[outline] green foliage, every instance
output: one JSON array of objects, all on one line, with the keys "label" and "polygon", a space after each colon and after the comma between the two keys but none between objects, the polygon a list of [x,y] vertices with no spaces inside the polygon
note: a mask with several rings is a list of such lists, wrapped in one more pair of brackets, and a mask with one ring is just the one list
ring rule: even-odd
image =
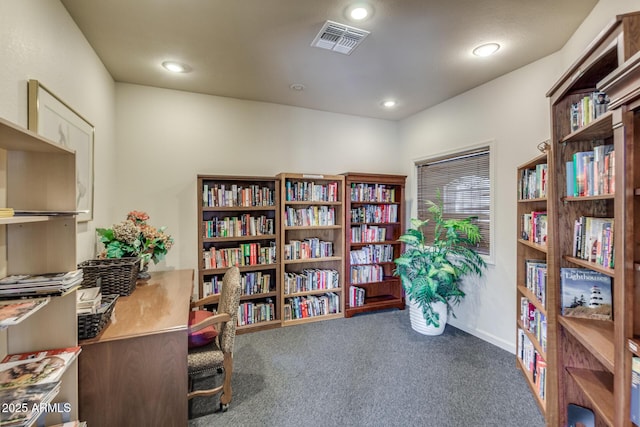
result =
[{"label": "green foliage", "polygon": [[[442,215],[442,205],[427,200],[428,210],[432,216],[432,220],[411,219],[411,226],[398,240],[405,244],[405,249],[401,256],[394,260],[396,267],[393,274],[400,277],[407,297],[417,303],[422,309],[427,325],[439,326],[439,315],[432,310],[431,303],[439,301],[445,303],[449,312],[455,317],[453,306],[459,303],[466,294],[460,289],[461,279],[467,275],[476,275],[481,276],[486,265],[484,259],[473,249],[481,240],[479,228],[473,222],[474,216],[463,219],[444,219]],[[434,240],[428,242],[423,230],[432,223],[434,230]]]}]

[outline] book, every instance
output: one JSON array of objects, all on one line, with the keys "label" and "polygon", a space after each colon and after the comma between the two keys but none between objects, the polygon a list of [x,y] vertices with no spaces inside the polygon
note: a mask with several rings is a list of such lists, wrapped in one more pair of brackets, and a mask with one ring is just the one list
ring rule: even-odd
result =
[{"label": "book", "polygon": [[52,401],[57,394],[60,388],[60,381],[43,384],[38,384],[15,388],[7,389],[0,389],[0,404],[2,407],[2,416],[0,419],[0,426],[7,427],[30,426],[40,416],[48,403]]},{"label": "book", "polygon": [[592,410],[578,405],[572,404],[568,404],[567,409],[567,419],[568,427],[595,427],[595,416]]},{"label": "book", "polygon": [[19,323],[46,305],[51,299],[47,297],[48,298],[28,299],[16,300],[0,301],[0,328]]},{"label": "book", "polygon": [[632,422],[636,425],[640,425],[640,357],[633,356],[632,361],[631,383],[630,404],[630,418]]},{"label": "book", "polygon": [[612,317],[612,300],[611,277],[589,269],[579,268],[561,268],[561,289],[562,315],[566,316],[588,318],[602,320],[610,320]]},{"label": "book", "polygon": [[80,346],[65,348],[7,355],[0,363],[0,390],[59,381],[66,368],[73,362],[81,350]]}]

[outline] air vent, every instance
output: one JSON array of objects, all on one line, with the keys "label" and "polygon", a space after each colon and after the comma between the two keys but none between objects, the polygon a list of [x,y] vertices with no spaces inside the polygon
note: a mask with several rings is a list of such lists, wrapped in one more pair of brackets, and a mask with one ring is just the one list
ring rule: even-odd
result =
[{"label": "air vent", "polygon": [[369,33],[368,31],[331,21],[326,21],[322,28],[311,44],[311,46],[317,47],[349,55],[364,39]]}]

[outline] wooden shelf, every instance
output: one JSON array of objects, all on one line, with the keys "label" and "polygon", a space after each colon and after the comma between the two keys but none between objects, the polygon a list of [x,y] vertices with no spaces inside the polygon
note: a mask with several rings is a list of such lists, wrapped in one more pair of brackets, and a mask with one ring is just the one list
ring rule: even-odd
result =
[{"label": "wooden shelf", "polygon": [[536,243],[531,242],[527,240],[522,239],[518,239],[517,241],[518,243],[529,247],[546,254],[548,250],[548,249],[547,245],[544,245]]},{"label": "wooden shelf", "polygon": [[540,355],[544,360],[547,360],[546,351],[543,350],[541,344],[536,336],[526,329],[520,320],[517,321],[517,326],[521,329],[522,329],[525,334],[528,338],[531,343],[533,344],[535,349]]},{"label": "wooden shelf", "polygon": [[547,318],[547,313],[546,309],[536,295],[523,285],[517,285],[517,289],[520,294],[525,297]]},{"label": "wooden shelf", "polygon": [[526,380],[526,382],[530,389],[532,394],[542,413],[544,414],[546,410],[546,402],[540,397],[538,393],[537,386],[534,382],[533,377],[533,373],[528,370],[524,365],[523,361],[518,357],[516,356],[517,366],[521,371]]},{"label": "wooden shelf", "polygon": [[558,321],[565,329],[569,333],[574,337],[592,354],[602,363],[605,368],[612,372],[614,371],[614,327],[613,322],[563,316],[559,316]]},{"label": "wooden shelf", "polygon": [[[345,212],[345,221],[348,225],[345,230],[345,272],[347,287],[346,297],[351,299],[351,286],[360,288],[359,293],[364,292],[364,305],[351,307],[348,303],[345,308],[345,316],[349,317],[363,313],[386,309],[404,309],[406,305],[402,284],[399,278],[394,276],[395,264],[393,260],[400,256],[404,246],[398,239],[405,231],[405,188],[406,176],[401,175],[376,174],[352,172],[344,173],[346,179],[345,183],[347,192]],[[390,245],[392,252],[390,261],[363,264],[351,264],[350,252],[374,245]],[[385,216],[379,217],[391,222],[364,222],[352,220],[352,213],[354,209],[361,209],[367,206],[385,213],[388,211],[378,208],[382,206],[393,206],[397,211],[397,217]],[[367,242],[352,242],[352,228],[357,230],[363,225],[381,228],[385,233],[385,241]],[[352,267],[368,267],[378,266],[381,270],[377,274],[381,273],[383,277],[382,281],[363,283],[352,283],[351,272]],[[376,219],[377,217],[370,218],[359,216],[353,219]],[[362,200],[365,199],[375,199],[377,196],[381,200]],[[390,201],[393,193],[393,201]]]},{"label": "wooden shelf", "polygon": [[541,203],[541,202],[545,203],[547,202],[547,198],[545,197],[541,198],[535,198],[523,199],[519,199],[518,198],[517,203],[521,204],[530,203]]},{"label": "wooden shelf", "polygon": [[286,320],[282,321],[282,326],[290,326],[314,322],[341,318],[345,317],[343,313],[334,314],[315,316],[298,319]]},{"label": "wooden shelf", "polygon": [[288,264],[286,265],[294,264],[298,264],[319,263],[335,261],[341,261],[342,259],[341,257],[335,256],[333,257],[310,258],[291,260],[283,260],[282,264]]},{"label": "wooden shelf", "polygon": [[614,426],[614,401],[613,386],[614,378],[612,374],[607,372],[576,368],[567,368],[567,371],[581,390],[584,395],[589,401],[597,414],[600,417],[610,426]]},{"label": "wooden shelf", "polygon": [[340,286],[339,288],[321,289],[298,292],[287,294],[283,294],[284,298],[290,298],[303,296],[314,295],[324,294],[332,292],[336,293],[340,293],[342,292],[342,288]]},{"label": "wooden shelf", "polygon": [[612,268],[605,267],[596,263],[585,260],[571,256],[564,256],[563,258],[567,261],[579,266],[590,269],[611,277],[614,277],[616,271]]},{"label": "wooden shelf", "polygon": [[[280,240],[280,182],[274,177],[218,175],[197,175],[198,210],[197,224],[198,228],[198,284],[199,296],[203,294],[204,283],[214,279],[221,280],[229,267],[211,268],[204,268],[204,256],[212,247],[217,250],[228,249],[235,249],[241,245],[257,243],[261,248],[274,245],[279,252]],[[263,303],[266,298],[272,298],[274,320],[260,322],[259,326],[253,325],[238,326],[238,332],[243,333],[270,328],[279,327],[281,322],[280,313],[280,253],[275,253],[275,262],[269,263],[238,266],[242,276],[263,272],[269,274],[271,292],[240,296],[241,303]],[[228,217],[240,217],[245,215],[256,217],[265,217],[273,222],[273,231],[270,227],[256,231],[272,233],[270,234],[217,237],[204,237],[203,226],[207,221],[223,220]],[[225,197],[236,188],[239,192],[225,204],[235,203],[242,196],[239,190],[246,190],[254,186],[259,188],[260,198],[253,196],[258,193],[251,190],[252,198],[251,203],[274,203],[269,205],[245,206],[202,206],[218,197],[224,185]],[[214,295],[213,305],[217,304],[217,299]],[[205,189],[211,192],[205,197]]]},{"label": "wooden shelf", "polygon": [[611,110],[596,119],[587,125],[571,133],[562,139],[560,142],[564,143],[580,141],[587,141],[600,140],[613,136],[613,130],[612,132],[613,125],[612,120],[613,116]]}]

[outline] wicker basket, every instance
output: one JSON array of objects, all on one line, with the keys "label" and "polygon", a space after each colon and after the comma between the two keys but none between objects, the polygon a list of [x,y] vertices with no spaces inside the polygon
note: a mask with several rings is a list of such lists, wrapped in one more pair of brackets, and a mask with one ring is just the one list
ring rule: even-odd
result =
[{"label": "wicker basket", "polygon": [[140,259],[132,256],[127,258],[105,259],[96,259],[84,261],[77,266],[83,270],[83,281],[81,287],[92,287],[99,286],[103,295],[112,294],[117,294],[123,296],[127,296],[131,294],[135,288],[139,269]]},{"label": "wicker basket", "polygon": [[101,307],[98,313],[92,314],[77,314],[78,334],[78,339],[84,339],[93,338],[98,335],[110,320],[117,299],[119,295],[115,294],[102,296]]}]

